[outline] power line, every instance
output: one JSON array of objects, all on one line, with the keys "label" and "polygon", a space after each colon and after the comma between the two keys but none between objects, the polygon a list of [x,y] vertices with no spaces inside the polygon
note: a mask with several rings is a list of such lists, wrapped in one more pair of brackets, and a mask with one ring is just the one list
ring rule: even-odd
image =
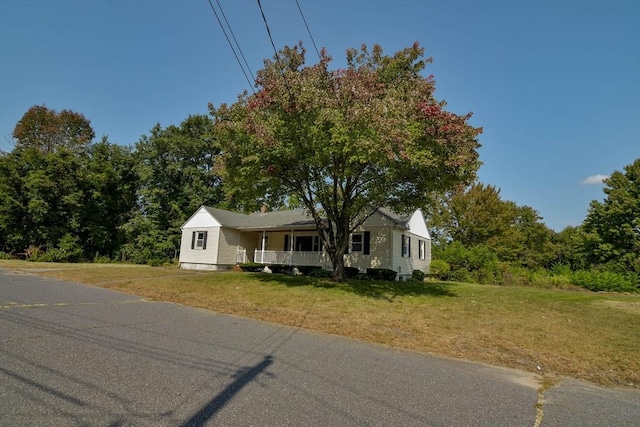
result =
[{"label": "power line", "polygon": [[[210,6],[223,32],[228,43],[231,48],[234,55],[253,93],[255,94],[254,86],[253,84],[247,75],[247,73],[237,54],[235,49],[229,38],[225,29],[215,9],[211,0],[208,0]],[[247,67],[250,74],[251,72],[248,66]],[[230,32],[231,30],[230,26],[229,28]],[[240,49],[238,44],[239,51]]]},{"label": "power line", "polygon": [[294,98],[291,88],[287,80],[284,68],[283,69],[282,63],[280,59],[280,56],[275,46],[266,17],[263,10],[260,0],[257,0],[258,5],[266,28],[268,36],[275,54],[276,61],[280,70],[281,74],[291,102],[293,102]]},{"label": "power line", "polygon": [[311,40],[319,59],[321,59],[321,57],[318,49],[314,39],[311,32],[304,15],[300,6],[298,0],[295,0],[299,11]]},{"label": "power line", "polygon": [[266,28],[267,32],[269,38],[277,60],[278,64],[282,64],[281,63],[278,52],[276,48],[271,34],[270,29],[265,16],[260,0],[257,0],[258,5]]},{"label": "power line", "polygon": [[225,22],[227,25],[235,43],[238,48],[238,49],[246,67],[250,74],[253,81],[255,81],[255,78],[247,61],[238,42],[232,29],[220,4],[219,0],[215,0],[221,12]]}]

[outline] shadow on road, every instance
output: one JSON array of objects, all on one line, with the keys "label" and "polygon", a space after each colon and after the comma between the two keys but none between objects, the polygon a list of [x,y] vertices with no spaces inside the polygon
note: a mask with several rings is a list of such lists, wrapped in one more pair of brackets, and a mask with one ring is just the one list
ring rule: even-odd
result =
[{"label": "shadow on road", "polygon": [[272,356],[265,356],[263,360],[255,366],[248,368],[244,368],[237,372],[235,376],[235,380],[205,405],[188,420],[181,425],[181,427],[194,427],[203,426],[209,420],[228,402],[240,391],[273,363]]}]

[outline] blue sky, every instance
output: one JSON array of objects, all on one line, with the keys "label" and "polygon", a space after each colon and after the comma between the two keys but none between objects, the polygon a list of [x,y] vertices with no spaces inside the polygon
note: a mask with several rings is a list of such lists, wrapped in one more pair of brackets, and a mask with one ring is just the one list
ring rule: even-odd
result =
[{"label": "blue sky", "polygon": [[[437,98],[447,100],[449,110],[461,114],[473,111],[472,125],[483,126],[480,181],[500,188],[503,199],[533,207],[543,216],[545,224],[557,230],[583,222],[591,199],[603,199],[602,184],[585,184],[589,178],[609,174],[640,158],[640,1],[551,1],[362,1],[298,0],[318,47],[326,47],[339,66],[347,48],[379,43],[388,54],[419,41],[434,61],[424,72],[436,76]],[[207,103],[233,102],[241,91],[249,88],[207,0],[50,0],[44,1],[0,0],[0,149],[11,150],[11,133],[17,121],[33,105],[44,105],[55,110],[68,109],[85,114],[99,137],[107,134],[111,142],[132,146],[158,122],[163,126],[178,124],[190,114],[207,114]],[[254,75],[273,51],[256,1],[219,1]],[[310,62],[314,62],[313,46],[294,0],[261,0],[277,48],[303,41],[308,49]]]}]

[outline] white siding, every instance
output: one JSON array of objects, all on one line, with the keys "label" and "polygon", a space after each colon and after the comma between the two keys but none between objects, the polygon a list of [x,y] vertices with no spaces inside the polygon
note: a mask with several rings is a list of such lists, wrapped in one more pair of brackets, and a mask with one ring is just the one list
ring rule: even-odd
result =
[{"label": "white siding", "polygon": [[[180,264],[185,263],[208,264],[218,264],[218,246],[220,227],[203,227],[199,228],[182,228],[181,247],[179,260]],[[193,232],[198,232],[201,231],[207,231],[206,249],[195,248],[192,250],[191,245],[193,237]]]},{"label": "white siding", "polygon": [[211,216],[211,214],[203,207],[202,207],[191,216],[183,226],[182,228],[198,228],[200,229],[214,227],[220,227],[221,223]]},{"label": "white siding", "polygon": [[240,249],[247,249],[243,244],[246,239],[242,237],[244,233],[237,230],[223,227],[220,233],[218,259],[218,264],[223,265],[232,266],[236,264],[237,260],[237,251]]},{"label": "white siding", "polygon": [[365,272],[367,268],[391,268],[392,251],[391,234],[391,229],[388,227],[362,228],[355,230],[355,233],[364,233],[364,231],[370,231],[370,254],[366,255],[362,252],[351,252],[345,256],[345,266],[354,267],[359,268],[361,272]]},{"label": "white siding", "polygon": [[[399,280],[405,280],[411,277],[413,270],[420,270],[428,274],[431,257],[431,240],[421,236],[412,233],[407,230],[395,229],[393,232],[393,245],[394,265],[393,270],[397,271]],[[402,235],[410,237],[410,257],[402,257]],[[419,240],[425,241],[425,260],[419,259]]]}]

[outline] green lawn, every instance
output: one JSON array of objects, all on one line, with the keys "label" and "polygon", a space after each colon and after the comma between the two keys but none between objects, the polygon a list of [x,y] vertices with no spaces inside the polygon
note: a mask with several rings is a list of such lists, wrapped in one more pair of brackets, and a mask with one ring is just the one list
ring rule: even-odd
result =
[{"label": "green lawn", "polygon": [[168,268],[107,264],[50,264],[0,260],[0,268],[37,272],[42,275],[114,289],[147,297],[293,326],[416,351],[516,368],[538,373],[550,380],[557,376],[568,376],[606,385],[640,387],[640,295],[609,294],[524,287],[505,287],[459,283],[392,283],[353,281],[337,284],[325,279],[237,272],[197,272]]}]

